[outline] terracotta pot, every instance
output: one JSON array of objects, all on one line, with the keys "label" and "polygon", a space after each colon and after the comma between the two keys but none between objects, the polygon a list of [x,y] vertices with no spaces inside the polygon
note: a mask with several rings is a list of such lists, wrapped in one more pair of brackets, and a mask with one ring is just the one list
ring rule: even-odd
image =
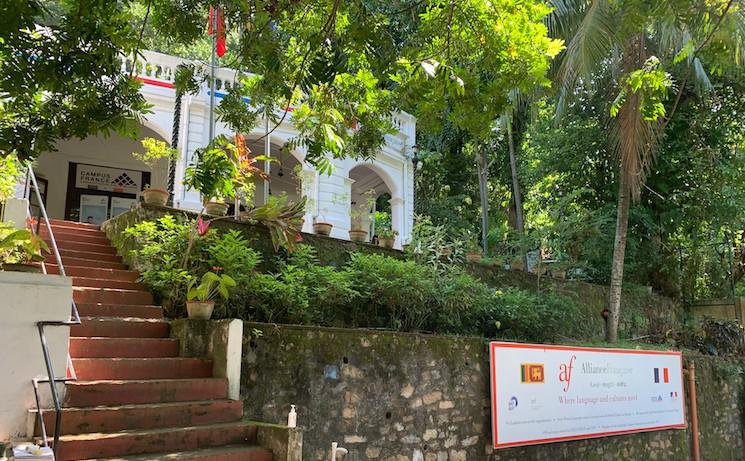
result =
[{"label": "terracotta pot", "polygon": [[28,263],[30,264],[22,264],[2,264],[2,270],[6,271],[10,271],[32,273],[43,273],[42,268],[40,264]]},{"label": "terracotta pot", "polygon": [[333,225],[329,223],[321,222],[317,222],[313,224],[313,230],[315,234],[326,236],[329,236],[333,227]]},{"label": "terracotta pot", "polygon": [[169,193],[167,191],[160,189],[149,188],[142,191],[143,200],[147,204],[161,206],[166,206],[169,197]]},{"label": "terracotta pot", "polygon": [[368,232],[364,230],[356,229],[354,229],[349,231],[350,240],[357,243],[365,243],[367,240],[367,236]]},{"label": "terracotta pot", "polygon": [[211,318],[214,308],[214,301],[187,301],[186,303],[188,318],[193,319],[209,320]]},{"label": "terracotta pot", "polygon": [[379,237],[379,246],[389,249],[392,249],[394,245],[395,241],[395,237]]},{"label": "terracotta pot", "polygon": [[205,212],[210,215],[215,216],[226,216],[228,209],[228,205],[223,202],[218,202],[210,201],[205,204]]},{"label": "terracotta pot", "polygon": [[481,253],[477,252],[467,252],[465,255],[467,261],[472,263],[476,263],[480,262],[482,257]]}]

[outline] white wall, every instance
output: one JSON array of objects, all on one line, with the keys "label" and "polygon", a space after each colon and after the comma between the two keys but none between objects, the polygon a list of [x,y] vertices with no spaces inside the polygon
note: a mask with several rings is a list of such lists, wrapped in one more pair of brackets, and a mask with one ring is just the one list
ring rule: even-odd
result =
[{"label": "white wall", "polygon": [[[2,341],[2,351],[0,355],[0,369],[2,373],[0,380],[0,441],[6,441],[12,438],[25,436],[28,410],[36,407],[31,379],[47,376],[42,349],[36,325],[36,321],[69,321],[72,298],[71,278],[61,276],[0,271],[0,319],[0,337]],[[44,328],[56,377],[65,377],[68,348],[69,327],[58,326]],[[43,382],[42,394],[47,405],[51,405],[49,385]],[[57,388],[63,391],[64,385]]]},{"label": "white wall", "polygon": [[[107,138],[102,136],[90,137],[83,140],[68,140],[59,143],[57,151],[44,153],[39,158],[35,170],[37,177],[48,180],[47,203],[47,211],[50,218],[64,219],[69,167],[70,162],[104,166],[141,171],[152,171],[148,166],[132,157],[132,152],[143,152],[143,147],[140,140],[146,137],[153,137],[157,139],[163,139],[157,133],[147,127],[141,127],[138,140],[129,139],[115,134]],[[167,173],[167,163],[164,160],[151,176],[152,187],[166,189]]]}]

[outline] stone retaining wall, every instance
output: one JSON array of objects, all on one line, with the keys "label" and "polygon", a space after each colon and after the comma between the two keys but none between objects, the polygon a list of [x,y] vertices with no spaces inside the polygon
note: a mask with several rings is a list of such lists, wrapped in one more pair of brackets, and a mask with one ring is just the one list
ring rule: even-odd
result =
[{"label": "stone retaining wall", "polygon": [[[298,406],[298,425],[304,429],[304,460],[327,460],[331,442],[336,441],[351,451],[345,461],[426,461],[585,460],[590,461],[689,460],[690,432],[685,430],[673,430],[492,451],[490,438],[487,347],[481,338],[459,338],[373,331],[245,323],[241,391],[247,416],[254,419],[284,424],[291,403]],[[708,461],[740,461],[745,459],[745,387],[743,377],[745,362],[695,356],[697,372],[702,458]]]}]

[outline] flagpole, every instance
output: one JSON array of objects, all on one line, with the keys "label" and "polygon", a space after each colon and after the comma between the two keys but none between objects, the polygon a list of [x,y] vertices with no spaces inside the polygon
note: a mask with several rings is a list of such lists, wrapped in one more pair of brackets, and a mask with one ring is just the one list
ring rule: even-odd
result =
[{"label": "flagpole", "polygon": [[217,63],[217,46],[218,24],[218,11],[217,7],[213,7],[211,16],[212,28],[213,33],[212,38],[211,67],[210,90],[209,119],[209,137],[208,142],[210,142],[214,139],[215,131],[214,108],[215,108],[216,69]]}]

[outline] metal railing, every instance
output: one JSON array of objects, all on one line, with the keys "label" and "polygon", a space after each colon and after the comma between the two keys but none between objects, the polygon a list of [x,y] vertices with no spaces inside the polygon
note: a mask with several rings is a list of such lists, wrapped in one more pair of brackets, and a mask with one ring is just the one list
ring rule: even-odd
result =
[{"label": "metal railing", "polygon": [[[73,368],[69,366],[73,376],[60,378],[55,375],[44,328],[48,326],[68,326],[77,325],[81,323],[80,317],[74,299],[71,305],[71,312],[70,319],[66,321],[37,321],[37,327],[44,357],[47,374],[47,378],[34,378],[32,381],[37,409],[37,419],[40,429],[44,446],[49,446],[48,436],[43,415],[44,413],[39,394],[39,383],[49,383],[55,414],[55,423],[52,448],[56,456],[59,443],[62,413],[60,399],[56,384],[77,380]],[[60,276],[66,276],[65,270],[59,250],[32,167],[28,165],[27,171],[26,198],[30,200],[27,215],[31,222],[30,226],[32,233],[38,236],[42,218],[43,218],[51,245],[51,249],[54,254]],[[30,189],[34,191],[38,206],[39,212],[35,219],[35,226],[33,222],[34,217],[31,210]],[[43,260],[41,264],[43,273],[48,274],[46,265]]]}]

